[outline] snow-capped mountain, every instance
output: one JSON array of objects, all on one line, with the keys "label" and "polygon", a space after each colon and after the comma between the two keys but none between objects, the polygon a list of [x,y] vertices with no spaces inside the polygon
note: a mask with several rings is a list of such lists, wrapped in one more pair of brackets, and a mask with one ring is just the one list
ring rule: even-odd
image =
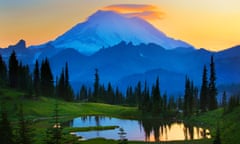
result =
[{"label": "snow-capped mountain", "polygon": [[166,49],[171,49],[179,47],[192,47],[192,46],[182,41],[173,39],[174,38],[167,37],[164,33],[160,31],[144,20],[136,17],[132,18],[129,18],[123,15],[110,11],[98,11],[92,15],[84,22],[78,24],[68,31],[54,40],[54,41],[50,42],[54,47],[59,48],[73,48],[85,54],[91,54],[95,52],[104,47],[110,47],[115,45],[123,41],[127,42],[131,42],[135,45],[142,43],[148,44],[149,43],[154,43],[160,45]]}]

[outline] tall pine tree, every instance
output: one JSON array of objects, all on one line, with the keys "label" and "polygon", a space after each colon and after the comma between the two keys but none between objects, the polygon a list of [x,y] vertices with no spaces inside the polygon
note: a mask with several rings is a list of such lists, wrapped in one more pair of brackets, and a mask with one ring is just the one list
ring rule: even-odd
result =
[{"label": "tall pine tree", "polygon": [[47,58],[42,62],[40,70],[40,86],[42,95],[47,96],[54,96],[54,85],[53,76],[50,66],[48,59]]},{"label": "tall pine tree", "polygon": [[99,87],[100,89],[99,78],[98,69],[95,69],[95,74],[94,89],[93,96],[91,100],[92,101],[96,102],[97,101],[99,100]]},{"label": "tall pine tree", "polygon": [[153,114],[159,114],[161,112],[162,108],[161,104],[162,102],[160,101],[162,101],[160,92],[159,83],[159,77],[157,77],[155,86],[153,86],[152,91],[152,110]]},{"label": "tall pine tree", "polygon": [[40,78],[39,65],[38,60],[36,60],[34,68],[33,80],[34,92],[36,97],[38,97],[40,94]]},{"label": "tall pine tree", "polygon": [[7,67],[4,61],[3,60],[1,54],[0,57],[0,86],[5,86],[6,85],[7,77]]},{"label": "tall pine tree", "polygon": [[211,56],[210,71],[209,89],[209,110],[213,110],[217,108],[218,107],[217,100],[216,96],[217,96],[216,80],[216,78],[215,65],[213,56]]},{"label": "tall pine tree", "polygon": [[12,88],[17,88],[18,82],[18,60],[17,60],[15,51],[13,51],[10,56],[9,61],[8,70],[9,70],[8,74],[9,78],[9,86]]},{"label": "tall pine tree", "polygon": [[32,131],[31,122],[25,119],[23,111],[22,104],[20,104],[18,115],[18,124],[17,135],[18,133],[17,138],[17,143],[20,144],[32,144],[33,142],[33,135]]},{"label": "tall pine tree", "polygon": [[1,144],[14,144],[15,142],[13,138],[14,138],[11,125],[10,126],[10,121],[9,121],[7,112],[5,107],[4,104],[1,104],[1,110],[0,125],[0,140]]},{"label": "tall pine tree", "polygon": [[205,112],[207,110],[208,104],[207,106],[208,102],[207,104],[208,98],[208,85],[207,74],[207,70],[206,65],[204,65],[202,79],[202,84],[200,94],[200,108],[202,112]]}]

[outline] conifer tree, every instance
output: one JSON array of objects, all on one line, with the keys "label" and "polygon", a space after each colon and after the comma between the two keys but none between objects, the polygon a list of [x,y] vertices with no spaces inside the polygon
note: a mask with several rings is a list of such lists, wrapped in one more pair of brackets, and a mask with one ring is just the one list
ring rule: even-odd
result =
[{"label": "conifer tree", "polygon": [[70,86],[69,77],[68,63],[66,61],[65,68],[65,74],[64,72],[65,76],[65,80],[64,85],[65,83],[65,89],[64,87],[65,91],[65,100],[70,101],[72,101],[74,98],[72,87]]},{"label": "conifer tree", "polygon": [[34,68],[33,84],[35,96],[38,97],[40,93],[40,78],[39,65],[38,60],[36,60]]},{"label": "conifer tree", "polygon": [[7,77],[7,67],[4,61],[3,60],[1,54],[0,57],[0,86],[5,86],[6,85]]},{"label": "conifer tree", "polygon": [[115,99],[114,95],[114,91],[110,82],[108,83],[107,94],[107,98],[106,102],[110,104],[114,104]]},{"label": "conifer tree", "polygon": [[65,86],[65,77],[63,68],[60,76],[60,77],[58,81],[57,88],[57,94],[59,98],[65,99],[66,98],[65,95],[66,91]]},{"label": "conifer tree", "polygon": [[152,92],[152,110],[153,114],[159,114],[161,111],[162,106],[161,105],[162,101],[161,103],[161,98],[159,84],[159,77],[157,77],[156,83],[154,87],[153,85]]},{"label": "conifer tree", "polygon": [[143,95],[142,102],[142,108],[143,112],[150,112],[151,106],[150,97],[149,90],[147,86],[147,82],[145,81],[143,94],[141,95]]},{"label": "conifer tree", "polygon": [[0,126],[0,138],[1,144],[14,144],[15,142],[13,138],[14,138],[11,125],[10,126],[10,121],[8,119],[8,115],[5,107],[4,104],[1,104],[1,111]]},{"label": "conifer tree", "polygon": [[98,69],[96,69],[95,72],[95,77],[94,88],[93,97],[91,101],[92,101],[96,102],[99,98],[99,86],[100,88],[99,80]]},{"label": "conifer tree", "polygon": [[42,95],[47,96],[53,96],[54,94],[54,87],[53,82],[54,84],[53,77],[53,76],[50,66],[48,59],[47,58],[42,62],[40,70],[40,76],[41,74],[40,79],[41,77],[40,82],[40,86]]},{"label": "conifer tree", "polygon": [[24,116],[22,105],[21,103],[20,105],[18,115],[18,124],[17,135],[18,133],[17,138],[17,143],[20,144],[32,144],[33,142],[33,138],[32,140],[33,136],[32,129],[30,121],[26,120]]},{"label": "conifer tree", "polygon": [[79,99],[81,100],[85,100],[84,101],[88,99],[88,91],[85,85],[82,85],[80,91],[79,96],[80,94],[79,98],[80,97]]},{"label": "conifer tree", "polygon": [[15,51],[13,51],[10,56],[9,61],[8,70],[9,70],[8,74],[9,78],[9,86],[12,88],[17,88],[18,82],[18,60],[17,60]]},{"label": "conifer tree", "polygon": [[50,121],[50,126],[47,130],[46,132],[46,136],[44,142],[44,143],[49,144],[62,144],[62,127],[59,120],[59,114],[58,101],[56,100],[54,111],[53,120],[54,121]]},{"label": "conifer tree", "polygon": [[215,65],[213,56],[211,56],[210,71],[209,89],[209,110],[213,110],[217,108],[218,104],[217,103],[217,97],[216,99],[217,93],[216,82],[216,78]]},{"label": "conifer tree", "polygon": [[136,100],[138,105],[138,109],[141,110],[142,109],[141,105],[142,99],[141,84],[140,80],[137,84],[137,87],[135,89],[135,95],[137,99]]},{"label": "conifer tree", "polygon": [[200,108],[202,112],[205,112],[207,109],[208,93],[208,85],[207,74],[207,70],[206,65],[204,65],[202,79],[202,84],[200,94]]},{"label": "conifer tree", "polygon": [[222,97],[222,107],[224,108],[224,112],[226,110],[227,102],[226,90],[225,92],[224,90]]},{"label": "conifer tree", "polygon": [[126,91],[126,102],[128,105],[133,106],[136,104],[135,97],[132,86],[129,86]]},{"label": "conifer tree", "polygon": [[188,77],[187,76],[185,82],[185,86],[184,101],[184,116],[189,116],[190,115],[190,111],[191,107],[190,109],[191,95],[191,86],[190,81]]}]

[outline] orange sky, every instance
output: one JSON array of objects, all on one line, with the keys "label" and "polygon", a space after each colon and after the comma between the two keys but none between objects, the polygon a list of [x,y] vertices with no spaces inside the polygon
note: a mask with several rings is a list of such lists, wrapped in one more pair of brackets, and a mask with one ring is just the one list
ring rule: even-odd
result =
[{"label": "orange sky", "polygon": [[[153,0],[123,0],[119,1],[107,0],[45,0],[0,0],[0,17],[1,21],[0,26],[0,47],[6,47],[10,44],[15,44],[20,39],[25,39],[28,45],[34,45],[43,43],[53,39],[62,34],[76,24],[85,20],[86,18],[97,10],[105,8],[110,5],[127,4],[141,4],[141,5],[122,8],[114,9],[122,13],[131,12],[131,16],[140,16],[146,19],[170,37],[183,40],[198,48],[204,47],[210,50],[219,50],[240,44],[240,8],[239,10],[240,0],[168,0],[163,0],[159,1]],[[148,6],[144,6],[145,3]]]}]

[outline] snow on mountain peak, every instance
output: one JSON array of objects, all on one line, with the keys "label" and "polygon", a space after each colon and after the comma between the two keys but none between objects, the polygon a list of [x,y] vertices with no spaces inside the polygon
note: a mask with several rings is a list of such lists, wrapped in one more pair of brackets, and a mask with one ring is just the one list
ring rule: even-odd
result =
[{"label": "snow on mountain peak", "polygon": [[91,54],[97,51],[103,47],[109,47],[117,44],[123,41],[128,42],[132,42],[134,45],[142,43],[154,43],[158,44],[167,49],[172,49],[178,47],[193,47],[185,42],[175,40],[166,36],[166,35],[155,28],[150,24],[144,20],[136,17],[130,18],[112,11],[105,11],[99,10],[88,18],[87,21],[78,24],[52,42],[53,45],[57,48],[73,48],[83,53],[87,54]]}]

